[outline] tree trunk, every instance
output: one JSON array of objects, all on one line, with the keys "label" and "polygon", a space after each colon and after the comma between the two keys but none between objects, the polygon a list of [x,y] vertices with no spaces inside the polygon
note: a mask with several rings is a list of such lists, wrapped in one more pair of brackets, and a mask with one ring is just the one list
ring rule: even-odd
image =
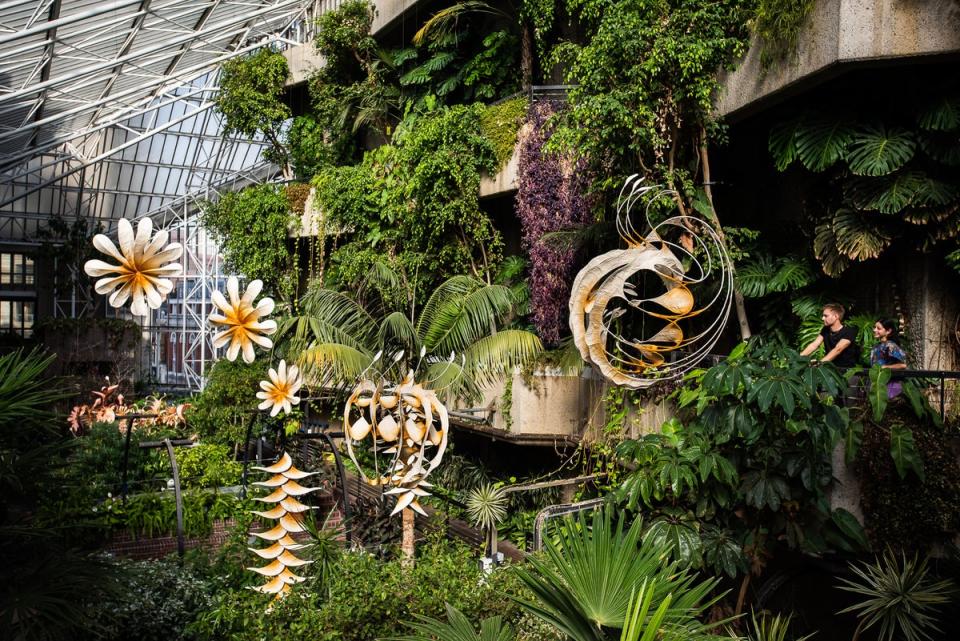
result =
[{"label": "tree trunk", "polygon": [[532,87],[533,77],[534,72],[533,68],[534,62],[534,45],[531,25],[529,19],[522,19],[520,28],[521,30],[521,88],[524,94],[529,95]]},{"label": "tree trunk", "polygon": [[[711,177],[706,132],[701,126],[700,139],[700,151],[704,184],[704,191],[708,201],[721,242],[726,243],[726,239],[713,202]],[[745,307],[744,298],[734,283],[734,303],[738,320],[741,337],[744,341],[748,340],[752,335]],[[735,266],[732,267],[735,277]]]},{"label": "tree trunk", "polygon": [[403,564],[408,567],[412,567],[414,562],[415,546],[415,512],[410,508],[406,508],[401,511],[402,519],[402,538],[401,547]]}]

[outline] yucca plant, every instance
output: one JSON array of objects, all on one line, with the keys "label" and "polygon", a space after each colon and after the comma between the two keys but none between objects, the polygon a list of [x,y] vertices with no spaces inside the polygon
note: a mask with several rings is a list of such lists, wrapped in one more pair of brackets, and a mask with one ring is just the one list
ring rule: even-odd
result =
[{"label": "yucca plant", "polygon": [[705,625],[698,620],[721,596],[710,596],[717,584],[717,579],[697,581],[696,576],[669,559],[669,547],[640,541],[642,529],[639,519],[626,528],[622,518],[614,524],[610,511],[596,511],[591,522],[584,517],[566,520],[556,540],[547,542],[545,557],[531,557],[528,569],[519,569],[518,574],[537,599],[533,600],[518,598],[518,602],[525,610],[547,622],[573,641],[608,641],[620,637],[625,625],[641,637],[654,615],[662,622],[656,629],[670,630],[674,638],[691,640],[724,638],[709,632],[724,622]]},{"label": "yucca plant", "polygon": [[503,622],[500,616],[494,616],[483,619],[480,623],[479,631],[476,631],[466,616],[453,606],[446,604],[447,622],[421,615],[415,615],[419,622],[406,624],[416,632],[410,635],[389,638],[385,641],[513,641],[515,635],[510,625]]},{"label": "yucca plant", "polygon": [[470,276],[453,276],[436,288],[423,304],[396,305],[378,300],[378,305],[360,303],[356,294],[320,288],[312,289],[301,301],[301,315],[286,320],[279,332],[315,379],[351,385],[373,361],[377,353],[404,355],[387,374],[400,380],[409,368],[416,365],[416,355],[426,353],[418,373],[432,389],[441,390],[446,398],[458,397],[469,398],[479,396],[480,388],[538,355],[543,348],[539,338],[529,331],[502,328],[515,303],[512,291],[507,286],[489,284]]},{"label": "yucca plant", "polygon": [[810,634],[795,638],[790,636],[791,615],[774,615],[765,611],[758,614],[752,611],[747,637],[748,641],[806,641],[815,635]]},{"label": "yucca plant", "polygon": [[488,551],[491,556],[495,556],[497,551],[497,526],[507,517],[507,497],[503,489],[488,483],[476,488],[469,493],[466,503],[468,514],[473,523],[486,533]]},{"label": "yucca plant", "polygon": [[849,569],[855,574],[855,579],[841,579],[840,589],[858,595],[862,599],[838,613],[855,613],[860,620],[852,640],[856,641],[863,632],[879,625],[878,638],[882,641],[917,641],[930,640],[932,632],[940,632],[936,617],[938,609],[950,602],[955,586],[948,580],[936,580],[930,576],[927,559],[920,561],[915,553],[911,559],[904,553],[898,558],[889,548],[881,558],[872,563],[852,564]]}]

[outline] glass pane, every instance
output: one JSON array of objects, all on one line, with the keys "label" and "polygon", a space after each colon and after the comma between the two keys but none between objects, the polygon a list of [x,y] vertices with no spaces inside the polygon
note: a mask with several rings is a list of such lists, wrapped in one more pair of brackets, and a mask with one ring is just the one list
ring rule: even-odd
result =
[{"label": "glass pane", "polygon": [[0,254],[0,283],[5,284],[11,283],[12,269],[12,255],[4,253],[5,254]]},{"label": "glass pane", "polygon": [[24,284],[34,284],[35,272],[35,266],[34,259],[30,257],[24,257]]},{"label": "glass pane", "polygon": [[12,303],[9,301],[0,301],[0,333],[10,329],[11,311],[10,307]]},{"label": "glass pane", "polygon": [[17,284],[23,283],[23,256],[19,254],[12,254],[12,283]]},{"label": "glass pane", "polygon": [[23,326],[24,330],[22,335],[27,338],[31,337],[33,332],[32,328],[34,323],[34,312],[35,302],[23,302],[24,313]]},{"label": "glass pane", "polygon": [[18,301],[11,302],[12,314],[12,320],[11,324],[14,331],[18,331],[22,328],[23,314],[23,303]]}]

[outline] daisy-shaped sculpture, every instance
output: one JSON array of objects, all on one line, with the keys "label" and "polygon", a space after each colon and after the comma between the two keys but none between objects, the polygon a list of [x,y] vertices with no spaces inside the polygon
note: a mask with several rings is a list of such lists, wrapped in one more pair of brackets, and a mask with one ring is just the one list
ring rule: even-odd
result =
[{"label": "daisy-shaped sculpture", "polygon": [[292,405],[298,405],[301,399],[296,395],[302,385],[303,381],[297,366],[291,365],[288,369],[285,360],[281,360],[277,369],[270,368],[268,372],[269,380],[264,380],[259,383],[262,390],[255,395],[262,400],[257,409],[264,410],[270,409],[270,417],[276,416],[282,408],[287,415],[292,411]]},{"label": "daisy-shaped sculpture", "polygon": [[227,285],[229,301],[218,291],[213,292],[213,302],[222,313],[213,312],[208,319],[213,323],[224,328],[213,337],[213,344],[216,349],[229,344],[226,356],[228,360],[234,361],[241,349],[245,363],[252,363],[255,359],[254,342],[267,350],[274,345],[267,335],[274,333],[278,327],[274,320],[261,320],[274,310],[274,301],[269,298],[264,298],[254,305],[254,300],[262,290],[263,284],[261,280],[254,280],[249,283],[242,297],[239,293],[239,284],[236,277],[229,277]]},{"label": "daisy-shaped sculpture", "polygon": [[132,300],[130,311],[134,315],[147,317],[150,309],[157,309],[173,288],[173,283],[168,277],[178,275],[181,270],[180,264],[174,262],[182,256],[182,246],[178,243],[168,243],[170,233],[163,229],[152,235],[153,226],[150,218],[144,218],[139,221],[135,234],[131,222],[122,218],[118,222],[119,250],[107,236],[98,233],[92,241],[96,249],[116,260],[120,264],[115,265],[96,259],[85,262],[84,270],[90,277],[100,277],[95,286],[96,292],[102,295],[110,293],[109,304],[117,308],[122,307],[128,300]]}]

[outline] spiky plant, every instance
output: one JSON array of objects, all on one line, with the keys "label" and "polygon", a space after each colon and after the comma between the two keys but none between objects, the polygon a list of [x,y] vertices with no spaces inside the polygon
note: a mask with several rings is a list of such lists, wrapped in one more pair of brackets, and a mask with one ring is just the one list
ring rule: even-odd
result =
[{"label": "spiky plant", "polygon": [[850,569],[856,575],[854,579],[841,579],[840,589],[858,595],[861,600],[838,613],[855,613],[860,620],[853,638],[856,641],[861,633],[875,626],[879,626],[878,637],[881,641],[892,641],[897,638],[906,641],[920,641],[932,639],[931,633],[940,631],[936,616],[940,607],[950,602],[954,589],[953,583],[948,580],[935,580],[930,576],[927,559],[919,560],[916,554],[909,559],[904,551],[899,558],[889,549],[873,563],[851,564]]},{"label": "spiky plant", "polygon": [[510,625],[503,622],[500,616],[493,616],[481,620],[479,631],[474,630],[473,626],[464,614],[451,605],[446,604],[447,622],[427,616],[415,615],[419,622],[406,624],[416,632],[410,635],[389,638],[385,641],[511,641],[515,638]]},{"label": "spiky plant", "polygon": [[716,578],[698,582],[695,576],[669,559],[669,547],[640,542],[642,527],[638,519],[626,529],[622,517],[615,525],[609,511],[596,511],[591,523],[581,515],[578,520],[567,519],[556,541],[548,541],[545,557],[530,557],[528,569],[519,569],[519,575],[537,600],[516,599],[523,608],[559,630],[573,641],[609,641],[620,637],[626,620],[631,630],[645,629],[652,615],[658,616],[661,623],[656,628],[670,633],[670,639],[703,640],[724,638],[709,632],[724,622],[705,625],[698,620],[721,596],[708,597],[718,583]]},{"label": "spiky plant", "polygon": [[468,515],[473,522],[486,533],[488,542],[488,550],[491,555],[496,555],[497,526],[506,518],[508,500],[503,488],[489,484],[485,484],[471,491],[466,502]]},{"label": "spiky plant", "polygon": [[776,615],[763,611],[758,614],[752,611],[747,637],[748,641],[806,641],[815,635],[810,634],[794,639],[789,636],[792,615]]}]

